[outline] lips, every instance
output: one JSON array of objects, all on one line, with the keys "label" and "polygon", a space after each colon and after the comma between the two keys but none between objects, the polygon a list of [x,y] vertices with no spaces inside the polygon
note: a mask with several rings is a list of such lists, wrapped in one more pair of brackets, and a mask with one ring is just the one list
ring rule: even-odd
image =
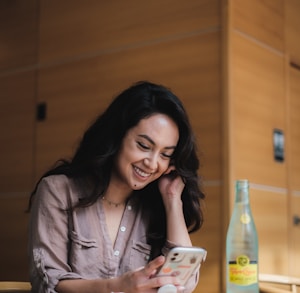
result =
[{"label": "lips", "polygon": [[136,173],[140,176],[144,178],[148,178],[151,174],[152,173],[147,173],[143,171],[139,168],[135,166],[134,165],[134,169]]}]

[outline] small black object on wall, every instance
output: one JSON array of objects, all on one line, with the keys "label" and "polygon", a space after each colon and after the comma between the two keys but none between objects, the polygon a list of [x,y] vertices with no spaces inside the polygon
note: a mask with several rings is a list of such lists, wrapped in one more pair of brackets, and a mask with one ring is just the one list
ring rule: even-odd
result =
[{"label": "small black object on wall", "polygon": [[283,162],[284,160],[284,134],[282,130],[278,129],[274,129],[273,132],[273,141],[274,157],[275,161],[279,162]]},{"label": "small black object on wall", "polygon": [[47,104],[44,102],[40,102],[42,103],[38,103],[36,111],[36,117],[37,121],[44,121],[46,119],[47,115]]}]

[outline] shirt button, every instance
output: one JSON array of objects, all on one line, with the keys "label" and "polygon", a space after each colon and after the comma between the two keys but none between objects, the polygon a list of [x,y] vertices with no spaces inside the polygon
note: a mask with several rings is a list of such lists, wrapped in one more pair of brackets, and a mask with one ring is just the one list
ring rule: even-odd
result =
[{"label": "shirt button", "polygon": [[115,253],[114,254],[115,256],[119,256],[120,252],[117,250],[113,252]]},{"label": "shirt button", "polygon": [[126,227],[122,226],[121,228],[120,226],[120,229],[123,233],[124,232],[126,231]]},{"label": "shirt button", "polygon": [[127,210],[129,210],[133,209],[132,208],[131,204],[130,206],[129,204],[127,208],[129,209]]}]

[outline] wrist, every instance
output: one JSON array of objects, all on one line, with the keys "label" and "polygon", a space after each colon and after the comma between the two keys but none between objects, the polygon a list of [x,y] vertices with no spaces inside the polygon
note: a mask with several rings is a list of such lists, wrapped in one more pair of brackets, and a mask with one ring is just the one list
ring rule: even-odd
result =
[{"label": "wrist", "polygon": [[109,293],[113,292],[117,293],[118,292],[122,292],[122,291],[121,287],[122,289],[121,281],[120,277],[114,277],[116,278],[107,279],[107,292]]},{"label": "wrist", "polygon": [[172,200],[171,200],[165,204],[166,213],[169,214],[174,214],[178,215],[178,213],[183,213],[183,204],[181,199],[174,199]]}]

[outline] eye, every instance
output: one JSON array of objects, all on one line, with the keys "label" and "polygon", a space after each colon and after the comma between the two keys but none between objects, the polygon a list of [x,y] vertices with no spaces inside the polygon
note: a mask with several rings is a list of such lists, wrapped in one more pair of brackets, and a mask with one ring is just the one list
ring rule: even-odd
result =
[{"label": "eye", "polygon": [[149,150],[150,148],[150,147],[143,143],[138,141],[137,143],[139,147],[145,150]]},{"label": "eye", "polygon": [[167,159],[171,159],[173,154],[161,153],[163,154],[161,154],[163,158]]}]

